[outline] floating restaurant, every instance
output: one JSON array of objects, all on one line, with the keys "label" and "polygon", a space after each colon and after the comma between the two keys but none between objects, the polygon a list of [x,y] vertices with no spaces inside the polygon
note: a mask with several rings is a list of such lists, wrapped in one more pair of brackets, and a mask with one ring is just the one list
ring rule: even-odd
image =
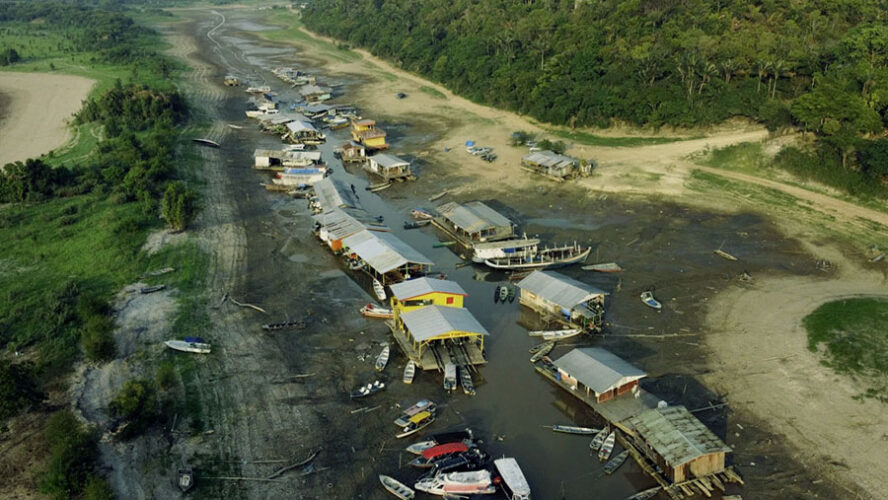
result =
[{"label": "floating restaurant", "polygon": [[603,323],[605,292],[596,288],[553,271],[535,271],[516,284],[521,289],[519,303],[537,312],[544,319],[558,322],[572,328],[581,328],[593,331],[599,331]]},{"label": "floating restaurant", "polygon": [[432,221],[436,226],[469,249],[476,243],[508,239],[514,237],[514,224],[507,218],[480,201],[462,203],[450,202],[437,207],[438,216]]}]

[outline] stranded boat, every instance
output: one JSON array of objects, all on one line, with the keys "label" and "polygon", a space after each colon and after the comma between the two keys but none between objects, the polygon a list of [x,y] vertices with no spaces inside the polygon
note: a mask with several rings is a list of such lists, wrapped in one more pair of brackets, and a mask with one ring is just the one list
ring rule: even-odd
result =
[{"label": "stranded boat", "polygon": [[186,337],[186,340],[169,340],[164,342],[166,346],[172,349],[186,352],[207,354],[211,352],[211,345],[207,343],[202,342],[202,339],[195,339],[201,341],[189,341]]},{"label": "stranded boat", "polygon": [[447,361],[444,368],[444,380],[443,385],[445,390],[450,391],[455,390],[456,386],[456,365]]},{"label": "stranded boat", "polygon": [[402,431],[396,435],[396,438],[403,438],[413,434],[426,427],[435,421],[435,417],[430,411],[421,411],[409,419],[407,425],[403,427]]},{"label": "stranded boat", "polygon": [[508,490],[507,493],[508,500],[530,500],[531,493],[529,484],[515,458],[505,457],[494,460],[495,467],[499,472]]},{"label": "stranded boat", "polygon": [[597,451],[601,448],[609,433],[609,428],[605,427],[598,432],[593,439],[590,444],[590,450]]},{"label": "stranded boat", "polygon": [[372,284],[374,292],[380,301],[384,301],[387,296],[384,288],[382,284],[378,280],[374,278]]},{"label": "stranded boat", "polygon": [[498,298],[499,302],[505,303],[508,297],[509,293],[509,289],[508,285],[504,285],[498,288]]},{"label": "stranded boat", "polygon": [[625,461],[629,454],[629,450],[624,450],[612,459],[605,464],[604,469],[605,474],[610,475],[614,473]]},{"label": "stranded boat", "polygon": [[542,330],[529,332],[529,336],[541,337],[544,340],[551,340],[558,341],[573,337],[583,332],[579,329],[564,329],[562,330],[552,330],[548,331]]},{"label": "stranded boat", "polygon": [[581,266],[583,270],[599,272],[606,273],[613,273],[623,271],[622,267],[617,264],[613,262],[607,263],[602,263],[584,266]]},{"label": "stranded boat", "polygon": [[375,363],[375,369],[378,371],[383,371],[388,362],[390,355],[390,347],[387,343],[384,344],[381,352],[378,356]]},{"label": "stranded boat", "polygon": [[423,411],[427,411],[434,415],[436,411],[436,404],[428,399],[422,399],[415,404],[403,411],[399,417],[395,419],[394,424],[400,427],[404,427],[407,426],[411,417]]},{"label": "stranded boat", "polygon": [[421,208],[415,208],[411,210],[411,214],[414,219],[423,220],[427,220],[431,221],[434,217],[433,214]]},{"label": "stranded boat", "polygon": [[376,393],[385,388],[385,384],[378,380],[371,383],[366,384],[355,391],[351,393],[350,397],[354,399],[359,398],[365,397]]},{"label": "stranded boat", "polygon": [[404,229],[408,230],[423,227],[430,224],[432,221],[424,219],[423,220],[411,221],[405,221],[403,225]]},{"label": "stranded boat", "polygon": [[544,249],[537,252],[500,258],[487,259],[483,262],[489,267],[496,269],[515,269],[519,270],[532,269],[543,269],[567,266],[585,260],[591,251],[591,247],[584,247],[574,244],[548,249]]},{"label": "stranded boat", "polygon": [[653,296],[651,291],[645,291],[639,296],[644,304],[652,308],[657,310],[661,310],[662,304],[657,300]]},{"label": "stranded boat", "polygon": [[409,360],[404,370],[402,380],[406,384],[411,384],[415,376],[416,368],[416,364],[413,360]]},{"label": "stranded boat", "polygon": [[599,450],[598,456],[601,461],[606,461],[610,456],[613,450],[615,442],[615,431],[611,431],[606,438],[602,444]]},{"label": "stranded boat", "polygon": [[446,496],[484,494],[494,494],[496,490],[492,482],[490,472],[486,470],[478,470],[480,471],[460,472],[455,472],[437,475],[431,478],[422,478],[414,486],[417,490],[437,495]]},{"label": "stranded boat", "polygon": [[412,500],[415,496],[415,492],[404,484],[389,476],[380,474],[379,479],[384,488],[398,498],[402,500]]},{"label": "stranded boat", "polygon": [[525,238],[519,239],[515,239],[491,242],[477,243],[473,246],[474,253],[471,260],[476,263],[484,263],[485,260],[492,259],[506,258],[518,254],[531,254],[536,253],[540,240]]},{"label": "stranded boat", "polygon": [[418,455],[424,450],[430,448],[439,444],[443,444],[453,442],[471,442],[474,438],[472,430],[468,428],[463,431],[457,431],[440,433],[432,435],[430,439],[414,443],[407,447],[405,451]]},{"label": "stranded boat", "polygon": [[409,465],[420,468],[430,468],[434,466],[435,462],[448,455],[453,454],[466,452],[470,448],[463,442],[453,442],[434,446],[422,451],[420,456],[409,462]]},{"label": "stranded boat", "polygon": [[465,394],[472,396],[476,394],[473,383],[471,375],[469,372],[469,367],[466,365],[459,368],[459,373],[461,385],[463,389]]},{"label": "stranded boat", "polygon": [[559,432],[571,434],[584,435],[592,435],[598,433],[600,429],[596,429],[585,427],[573,426],[556,424],[551,427],[554,432]]},{"label": "stranded boat", "polygon": [[363,316],[372,318],[376,318],[389,319],[393,318],[393,311],[389,309],[373,305],[374,304],[367,304],[361,308],[360,312]]},{"label": "stranded boat", "polygon": [[555,341],[548,341],[541,345],[540,349],[530,358],[530,363],[535,363],[551,352],[555,345]]}]

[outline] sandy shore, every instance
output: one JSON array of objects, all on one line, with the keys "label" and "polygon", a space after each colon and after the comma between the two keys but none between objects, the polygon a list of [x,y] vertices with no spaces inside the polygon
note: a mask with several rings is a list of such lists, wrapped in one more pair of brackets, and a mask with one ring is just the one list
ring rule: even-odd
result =
[{"label": "sandy shore", "polygon": [[95,81],[84,77],[60,74],[0,72],[0,93],[5,95],[5,104],[0,111],[0,165],[39,156],[64,144],[71,135],[66,123],[74,113],[79,109]]}]

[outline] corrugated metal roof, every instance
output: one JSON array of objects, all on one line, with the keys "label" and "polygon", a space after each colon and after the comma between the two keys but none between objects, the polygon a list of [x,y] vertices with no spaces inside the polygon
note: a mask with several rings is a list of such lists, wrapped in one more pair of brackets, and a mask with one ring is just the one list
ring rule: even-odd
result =
[{"label": "corrugated metal roof", "polygon": [[452,202],[439,206],[436,210],[443,217],[458,227],[470,233],[474,233],[486,229],[498,227],[511,227],[512,223],[509,219],[495,211],[482,202],[476,201],[463,204]]},{"label": "corrugated metal roof", "polygon": [[347,207],[356,208],[361,206],[352,191],[340,181],[328,177],[315,183],[313,187],[322,208],[327,211],[337,208]]},{"label": "corrugated metal roof", "polygon": [[596,296],[606,294],[601,290],[553,271],[535,271],[518,283],[517,286],[561,307],[568,310]]},{"label": "corrugated metal roof", "polygon": [[554,362],[554,365],[597,393],[601,394],[617,387],[646,376],[647,374],[610,352],[600,348],[578,348],[572,350]]},{"label": "corrugated metal roof", "polygon": [[627,420],[626,424],[637,431],[640,436],[672,467],[678,467],[700,457],[715,453],[733,451],[683,406],[651,409]]},{"label": "corrugated metal roof", "polygon": [[303,151],[281,150],[258,149],[254,151],[254,157],[264,157],[285,160],[308,160],[316,162],[320,160],[322,155],[321,151]]},{"label": "corrugated metal roof", "polygon": [[404,313],[399,316],[415,340],[422,342],[453,331],[457,331],[488,335],[487,331],[467,309],[431,305]]},{"label": "corrugated metal roof", "polygon": [[310,84],[308,84],[301,87],[300,91],[299,91],[301,95],[306,96],[317,94],[329,93],[332,92],[332,88]]},{"label": "corrugated metal roof", "polygon": [[433,262],[392,234],[384,232],[362,231],[343,239],[343,246],[348,248],[352,252],[356,254],[378,273],[385,273],[410,263],[432,265]]},{"label": "corrugated metal roof", "polygon": [[524,161],[550,168],[565,168],[575,164],[579,164],[579,160],[568,156],[559,154],[552,151],[545,150],[531,153],[523,157]]},{"label": "corrugated metal roof", "polygon": [[390,287],[394,296],[400,300],[405,300],[422,295],[435,292],[467,296],[468,295],[462,287],[457,283],[452,281],[423,277],[395,284]]},{"label": "corrugated metal roof", "polygon": [[317,130],[311,123],[303,121],[292,121],[285,124],[290,132],[300,132],[302,131],[317,132]]},{"label": "corrugated metal roof", "polygon": [[383,167],[389,168],[394,167],[405,165],[409,165],[409,162],[402,159],[394,155],[386,154],[378,154],[368,158],[373,162],[374,162]]},{"label": "corrugated metal roof", "polygon": [[340,240],[364,230],[381,231],[389,231],[389,228],[382,226],[369,226],[372,219],[364,210],[347,208],[343,209],[336,208],[330,211],[315,215],[313,219],[322,225],[326,231],[330,240]]}]

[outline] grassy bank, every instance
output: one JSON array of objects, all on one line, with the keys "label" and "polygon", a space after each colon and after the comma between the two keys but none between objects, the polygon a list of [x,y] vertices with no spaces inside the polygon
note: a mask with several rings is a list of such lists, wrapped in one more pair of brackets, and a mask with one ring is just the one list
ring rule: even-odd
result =
[{"label": "grassy bank", "polygon": [[272,41],[292,43],[297,43],[314,51],[322,53],[323,57],[343,62],[352,62],[362,59],[361,55],[351,50],[348,44],[336,44],[315,38],[303,31],[304,25],[301,20],[299,13],[282,8],[269,9],[262,20],[272,26],[278,27],[278,29],[259,32],[260,37]]}]

